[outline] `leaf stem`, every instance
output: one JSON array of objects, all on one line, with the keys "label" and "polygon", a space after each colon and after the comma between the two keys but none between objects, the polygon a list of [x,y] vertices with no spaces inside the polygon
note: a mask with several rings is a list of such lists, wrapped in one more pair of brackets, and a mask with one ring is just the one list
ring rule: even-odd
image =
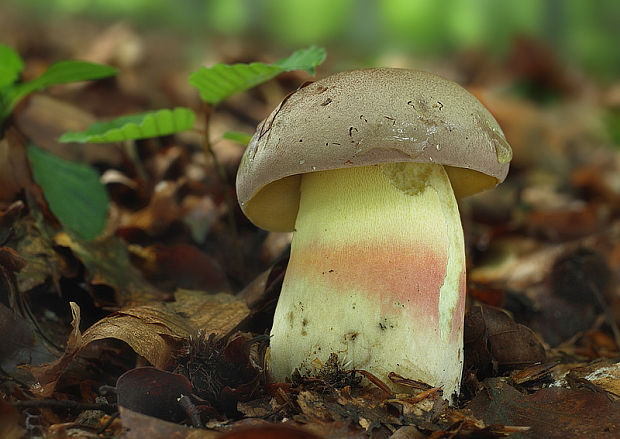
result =
[{"label": "leaf stem", "polygon": [[210,137],[210,123],[213,112],[213,106],[205,101],[204,105],[205,113],[205,130],[203,138],[203,148],[205,153],[212,158],[215,169],[223,187],[225,201],[227,205],[227,215],[228,223],[233,243],[233,256],[236,268],[240,267],[242,260],[234,211],[235,209],[235,203],[231,196],[231,189],[226,172],[217,157],[213,149]]}]

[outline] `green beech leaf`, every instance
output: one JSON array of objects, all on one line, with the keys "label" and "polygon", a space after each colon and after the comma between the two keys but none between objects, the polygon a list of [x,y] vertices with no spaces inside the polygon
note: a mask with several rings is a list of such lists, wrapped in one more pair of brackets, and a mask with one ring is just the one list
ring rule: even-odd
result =
[{"label": "green beech leaf", "polygon": [[35,91],[44,89],[53,85],[90,80],[100,79],[115,75],[117,70],[109,66],[83,61],[61,61],[51,65],[42,75],[30,81],[15,86],[15,90],[13,98],[19,100],[24,96]]},{"label": "green beech leaf", "polygon": [[303,70],[313,75],[316,73],[316,67],[324,61],[326,57],[326,53],[325,49],[314,46],[312,46],[306,49],[302,49],[295,52],[288,57],[280,60],[273,64],[283,69],[283,71]]},{"label": "green beech leaf", "polygon": [[120,117],[108,122],[99,122],[92,125],[88,130],[81,132],[69,132],[62,135],[59,140],[62,142],[97,143],[115,142],[164,136],[191,129],[195,119],[195,114],[191,109],[180,107],[173,110],[165,109]]},{"label": "green beech leaf", "polygon": [[74,232],[82,238],[91,241],[101,233],[106,223],[109,200],[105,187],[101,182],[99,173],[90,166],[64,160],[31,144],[28,149],[28,154],[32,167],[35,181],[41,187],[52,212],[66,229]]},{"label": "green beech leaf", "polygon": [[252,135],[246,133],[231,131],[227,131],[222,135],[222,139],[224,139],[231,140],[240,144],[246,146],[248,145],[252,137]]},{"label": "green beech leaf", "polygon": [[23,61],[17,52],[8,46],[0,44],[0,89],[9,86],[16,82],[23,67]]},{"label": "green beech leaf", "polygon": [[50,86],[60,84],[105,78],[116,74],[117,70],[111,67],[84,61],[61,61],[51,65],[42,75],[30,81],[16,84],[8,87],[4,90],[0,90],[0,96],[2,99],[0,110],[0,121],[4,120],[22,98],[31,93],[38,90],[42,90]]},{"label": "green beech leaf", "polygon": [[84,61],[74,60],[57,62],[53,64],[40,76],[29,82],[36,85],[37,89],[42,89],[52,85],[91,80],[100,79],[115,75],[117,70],[109,66]]},{"label": "green beech leaf", "polygon": [[199,90],[201,98],[206,102],[215,105],[232,95],[251,88],[269,80],[281,73],[294,70],[304,70],[314,75],[316,66],[323,62],[326,56],[325,49],[312,46],[306,49],[298,50],[288,57],[271,64],[257,63],[228,65],[219,63],[209,68],[203,67],[190,75],[190,84]]}]

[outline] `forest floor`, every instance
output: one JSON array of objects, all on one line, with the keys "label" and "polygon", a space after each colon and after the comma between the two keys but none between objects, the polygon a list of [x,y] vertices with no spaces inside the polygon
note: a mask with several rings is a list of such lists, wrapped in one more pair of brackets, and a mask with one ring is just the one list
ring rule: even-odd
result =
[{"label": "forest floor", "polygon": [[[460,201],[466,246],[468,276],[465,327],[465,363],[460,400],[450,407],[439,389],[400,377],[410,393],[393,394],[383,382],[361,371],[345,371],[337,361],[329,361],[314,378],[299,377],[288,383],[273,383],[263,366],[270,326],[286,267],[291,234],[266,233],[252,226],[235,203],[235,176],[244,147],[220,136],[229,130],[251,133],[285,95],[313,77],[305,73],[290,72],[222,103],[210,119],[207,133],[213,141],[213,155],[204,149],[206,109],[186,80],[192,68],[178,55],[181,42],[161,35],[144,36],[124,23],[104,28],[83,24],[70,29],[24,23],[0,16],[0,41],[10,41],[25,60],[24,78],[36,77],[54,60],[78,58],[111,65],[120,71],[113,79],[55,87],[28,97],[13,111],[0,143],[0,438],[136,437],[360,438],[571,437],[607,438],[620,437],[620,85],[602,85],[573,68],[565,68],[541,43],[520,39],[503,61],[474,52],[425,64],[460,83],[478,97],[497,119],[514,151],[508,179],[495,189]],[[31,143],[64,159],[96,167],[112,200],[103,237],[87,242],[64,230],[51,212],[40,187],[34,182],[26,150]],[[182,106],[193,108],[199,115],[194,131],[126,144],[59,144],[60,134],[86,128],[94,121],[147,110]],[[227,42],[204,58],[204,64],[276,60],[277,55],[249,44]],[[331,73],[334,62],[329,59],[318,71],[318,78]],[[225,177],[218,176],[214,155]]]}]

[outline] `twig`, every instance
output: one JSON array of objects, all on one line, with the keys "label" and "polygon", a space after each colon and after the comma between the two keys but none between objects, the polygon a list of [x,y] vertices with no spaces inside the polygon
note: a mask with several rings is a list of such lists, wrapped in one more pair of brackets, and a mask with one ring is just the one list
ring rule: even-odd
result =
[{"label": "twig", "polygon": [[604,314],[605,318],[611,329],[613,334],[616,346],[620,348],[620,330],[603,296],[596,285],[592,281],[588,282],[588,286],[592,293],[596,299]]},{"label": "twig", "polygon": [[390,396],[394,394],[391,389],[381,380],[373,374],[365,370],[356,369],[352,372],[357,372],[365,377],[372,383],[386,394],[386,396]]},{"label": "twig", "polygon": [[110,415],[110,417],[106,423],[98,430],[97,429],[97,434],[100,435],[104,433],[111,425],[114,421],[116,419],[120,416],[120,413],[121,412],[117,411]]},{"label": "twig", "polygon": [[200,417],[200,409],[196,406],[188,395],[181,395],[177,400],[179,404],[188,416],[194,428],[204,428],[203,424]]},{"label": "twig", "polygon": [[205,132],[203,138],[203,146],[205,153],[211,156],[216,171],[224,189],[224,196],[228,212],[227,214],[230,232],[233,240],[233,254],[237,268],[241,266],[242,261],[234,212],[236,204],[230,195],[231,188],[228,182],[228,178],[225,170],[219,161],[213,149],[210,137],[210,122],[213,110],[213,107],[205,102]]},{"label": "twig", "polygon": [[89,410],[99,410],[109,414],[115,413],[118,409],[117,404],[99,403],[81,403],[77,401],[67,400],[55,400],[46,399],[40,400],[19,401],[11,403],[15,407],[24,409],[27,408],[46,408],[59,409],[78,410],[82,411]]}]

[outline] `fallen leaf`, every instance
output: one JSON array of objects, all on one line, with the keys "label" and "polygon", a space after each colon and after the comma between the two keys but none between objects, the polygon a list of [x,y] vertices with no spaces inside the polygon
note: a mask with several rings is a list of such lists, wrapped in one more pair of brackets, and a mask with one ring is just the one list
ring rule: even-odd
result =
[{"label": "fallen leaf", "polygon": [[21,271],[28,263],[13,249],[8,247],[0,247],[0,267],[5,270],[9,273],[13,273]]},{"label": "fallen leaf", "polygon": [[[159,285],[163,285],[167,289],[185,288],[203,290],[209,292],[227,292],[231,289],[223,269],[214,258],[192,245],[184,244],[179,244],[171,246],[165,246],[158,243],[150,246],[142,248],[139,254],[142,263],[138,263],[142,271],[150,282]],[[132,249],[135,255],[134,246]]]},{"label": "fallen leaf", "polygon": [[528,81],[538,94],[545,96],[551,92],[555,94],[572,95],[577,91],[578,85],[558,58],[554,49],[541,40],[522,35],[512,39],[512,46],[508,58],[508,70],[519,79]]},{"label": "fallen leaf", "polygon": [[544,361],[546,356],[544,347],[531,330],[523,325],[517,323],[503,310],[488,306],[473,306],[465,315],[464,343],[465,349],[465,370],[478,370],[481,376],[487,376],[496,366],[507,368],[522,366]]},{"label": "fallen leaf", "polygon": [[28,139],[38,146],[62,158],[76,162],[93,164],[98,163],[104,163],[110,166],[120,166],[124,158],[121,149],[109,144],[90,144],[87,149],[82,145],[74,143],[61,143],[57,141],[62,134],[68,131],[81,131],[86,129],[97,120],[82,108],[47,95],[33,94],[26,102],[21,111],[15,113],[15,123]]},{"label": "fallen leaf", "polygon": [[244,298],[252,313],[251,317],[248,320],[247,330],[257,333],[264,333],[271,328],[273,321],[273,316],[280,292],[286,269],[288,258],[283,258],[272,266],[267,270],[260,274],[239,293],[238,297]]},{"label": "fallen leaf", "polygon": [[213,295],[198,291],[180,290],[176,293],[174,302],[140,306],[124,309],[102,319],[89,328],[84,334],[85,344],[105,338],[114,338],[124,341],[131,346],[134,351],[145,358],[157,368],[164,369],[171,365],[176,351],[185,340],[201,331],[207,334],[215,334],[217,338],[223,337],[233,330],[249,313],[244,301],[224,293]]},{"label": "fallen leaf", "polygon": [[182,220],[183,216],[183,210],[178,200],[179,183],[167,181],[162,181],[156,187],[147,206],[133,213],[121,222],[120,228],[139,229],[148,235],[155,236],[164,232],[173,222]]},{"label": "fallen leaf", "polygon": [[10,129],[6,131],[4,138],[0,138],[0,202],[5,203],[11,203],[16,200],[21,192],[33,184],[26,151],[26,140],[14,129]]},{"label": "fallen leaf", "polygon": [[173,308],[175,312],[185,316],[197,330],[201,330],[207,334],[215,334],[219,337],[223,337],[235,329],[249,314],[249,310],[244,300],[235,296],[226,293],[210,294],[201,291],[180,289],[175,294],[175,302],[168,304]]},{"label": "fallen leaf", "polygon": [[76,256],[85,266],[89,275],[87,279],[92,285],[105,285],[111,287],[117,295],[117,303],[122,305],[129,303],[143,303],[151,301],[161,301],[169,299],[169,294],[161,291],[146,281],[138,270],[131,264],[126,246],[120,238],[110,237],[92,242],[88,242],[72,236],[60,231],[54,238],[57,245],[70,248]]},{"label": "fallen leaf", "polygon": [[392,434],[389,439],[424,439],[428,437],[428,436],[419,431],[415,426],[402,426]]},{"label": "fallen leaf", "polygon": [[85,344],[107,338],[114,338],[126,342],[135,352],[143,357],[157,368],[164,369],[171,365],[174,354],[181,344],[182,340],[193,334],[194,328],[185,316],[170,311],[165,304],[155,304],[134,307],[116,312],[97,322],[85,331],[84,336]]},{"label": "fallen leaf", "polygon": [[567,341],[558,346],[563,352],[591,359],[604,358],[618,358],[620,349],[611,335],[600,330],[589,330],[581,333],[575,338]]},{"label": "fallen leaf", "polygon": [[55,357],[38,341],[32,327],[28,322],[0,303],[0,333],[2,336],[0,339],[0,369],[6,374],[20,381],[30,384],[34,384],[30,375],[18,367],[24,365],[40,364],[53,361]]},{"label": "fallen leaf", "polygon": [[265,426],[245,428],[241,428],[227,433],[221,436],[221,439],[322,439],[318,436],[305,429],[284,425],[265,425]]},{"label": "fallen leaf", "polygon": [[552,363],[539,364],[527,367],[523,369],[516,371],[511,374],[511,382],[518,385],[522,385],[526,383],[530,383],[543,380],[547,377],[551,377],[551,371],[557,364],[557,362],[550,362]]},{"label": "fallen leaf", "polygon": [[16,241],[15,247],[20,256],[26,260],[27,264],[16,276],[19,290],[24,293],[42,284],[51,278],[52,282],[57,285],[63,270],[63,262],[54,248],[50,233],[54,233],[44,223],[41,217],[35,217],[32,213],[14,222],[14,226]]},{"label": "fallen leaf", "polygon": [[4,439],[21,439],[27,436],[27,430],[22,427],[22,417],[18,410],[8,404],[3,399],[0,403],[0,436]]},{"label": "fallen leaf", "polygon": [[153,417],[172,422],[179,422],[185,419],[187,415],[180,405],[178,400],[183,395],[192,395],[192,385],[185,376],[164,371],[151,367],[140,367],[126,372],[118,378],[116,385],[117,401],[119,406]]},{"label": "fallen leaf", "polygon": [[153,439],[212,439],[221,437],[221,433],[207,430],[191,428],[190,427],[169,422],[153,417],[138,413],[123,407],[119,407],[120,415],[125,430],[123,437],[127,439],[142,439],[146,438]]},{"label": "fallen leaf", "polygon": [[601,204],[593,204],[572,203],[565,207],[552,209],[543,209],[532,211],[524,220],[532,235],[536,235],[543,236],[552,241],[563,241],[581,238],[600,232],[609,221],[608,208]]},{"label": "fallen leaf", "polygon": [[131,346],[134,351],[145,358],[156,367],[164,369],[171,365],[175,353],[183,341],[201,331],[207,334],[215,334],[218,338],[224,336],[234,329],[249,313],[243,301],[225,293],[210,295],[204,292],[185,290],[179,290],[175,296],[176,302],[140,306],[124,309],[102,319],[89,328],[84,334],[85,344],[104,338],[114,338],[124,341]]},{"label": "fallen leaf", "polygon": [[42,398],[50,396],[54,391],[55,387],[63,372],[79,351],[83,346],[82,334],[79,329],[80,321],[80,308],[76,303],[70,302],[73,319],[71,323],[73,329],[69,336],[64,353],[60,358],[53,362],[44,364],[37,366],[23,366],[39,381],[35,385],[31,386],[31,390],[34,395]]},{"label": "fallen leaf", "polygon": [[545,245],[531,238],[519,236],[509,236],[495,240],[487,252],[487,256],[468,272],[468,281],[484,285],[500,285],[504,288],[508,288],[516,290],[522,290],[545,281],[550,273],[553,262],[565,249],[562,245]]},{"label": "fallen leaf", "polygon": [[526,395],[519,392],[500,378],[490,378],[485,381],[487,391],[480,392],[466,407],[487,424],[497,424],[523,426],[530,426],[530,431],[517,433],[509,436],[516,439],[535,438],[561,439],[574,437],[596,439],[612,439],[620,436],[620,401],[611,402],[604,394],[582,389],[569,389],[558,387],[544,388],[532,394]]},{"label": "fallen leaf", "polygon": [[612,206],[616,206],[620,205],[620,155],[617,154],[610,160],[606,157],[600,159],[593,163],[577,168],[572,174],[570,180],[572,185],[582,191],[586,191],[589,195],[608,203]]},{"label": "fallen leaf", "polygon": [[578,380],[590,382],[598,388],[606,392],[612,399],[616,400],[620,399],[620,363],[596,362],[586,366],[574,368],[570,371],[569,375],[571,380]]},{"label": "fallen leaf", "polygon": [[[99,321],[86,330],[83,335],[79,332],[80,310],[76,303],[71,303],[73,318],[72,324],[73,330],[69,338],[64,354],[52,363],[26,368],[39,382],[32,390],[42,397],[50,395],[67,366],[83,347],[97,340],[112,338],[124,341],[137,353],[145,358],[157,368],[163,369],[171,365],[175,354],[184,341],[202,330],[220,337],[227,334],[243,320],[249,313],[244,301],[224,293],[214,295],[192,292],[180,292],[181,303],[160,303],[129,308],[115,313]],[[183,311],[189,303],[191,310]],[[187,297],[187,303],[183,304],[183,299]]]}]

